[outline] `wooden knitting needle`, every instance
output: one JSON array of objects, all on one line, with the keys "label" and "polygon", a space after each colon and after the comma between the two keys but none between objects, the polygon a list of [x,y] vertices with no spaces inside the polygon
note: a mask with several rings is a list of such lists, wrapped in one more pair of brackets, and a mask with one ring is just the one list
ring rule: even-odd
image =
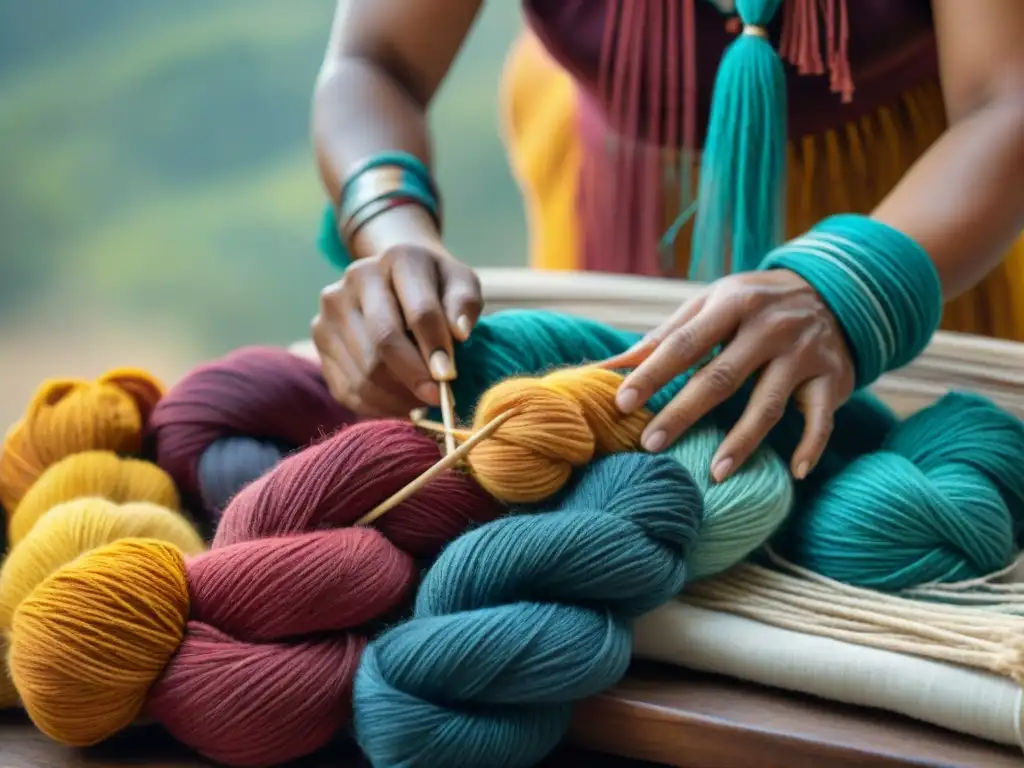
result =
[{"label": "wooden knitting needle", "polygon": [[356,521],[357,527],[371,524],[383,515],[412,496],[438,475],[454,466],[478,444],[489,437],[503,424],[519,412],[514,408],[501,414],[488,423],[452,452],[447,455],[410,483]]},{"label": "wooden knitting needle", "polygon": [[431,355],[429,366],[432,376],[439,385],[442,420],[445,428],[444,432],[445,452],[447,456],[455,451],[454,431],[455,427],[454,412],[454,399],[451,387],[451,364],[445,351],[439,349]]}]

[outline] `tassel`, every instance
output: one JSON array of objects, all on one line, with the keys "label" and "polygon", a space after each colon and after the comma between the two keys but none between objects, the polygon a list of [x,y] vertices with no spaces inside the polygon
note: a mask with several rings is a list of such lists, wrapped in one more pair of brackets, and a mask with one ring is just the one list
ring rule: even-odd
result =
[{"label": "tassel", "polygon": [[825,62],[822,58],[819,25],[819,2],[824,10],[824,24],[826,31],[826,55],[831,92],[841,95],[842,103],[851,103],[854,91],[854,86],[847,48],[849,32],[847,0],[787,0],[784,11],[782,33],[779,50],[782,57],[793,65],[801,75],[825,75]]},{"label": "tassel", "polygon": [[698,197],[698,209],[691,250],[691,280],[710,281],[728,273],[754,270],[769,251],[781,243],[785,231],[786,133],[786,82],[781,58],[767,38],[766,28],[779,9],[782,0],[736,0],[737,11],[744,25],[741,35],[725,51],[715,80],[708,131],[702,160]]}]

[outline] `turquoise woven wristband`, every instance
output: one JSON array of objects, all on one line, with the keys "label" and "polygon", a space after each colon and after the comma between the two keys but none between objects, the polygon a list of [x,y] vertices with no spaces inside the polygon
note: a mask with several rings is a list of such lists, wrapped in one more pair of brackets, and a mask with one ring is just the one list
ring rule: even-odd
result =
[{"label": "turquoise woven wristband", "polygon": [[758,269],[787,269],[799,275],[817,291],[834,314],[847,339],[856,369],[857,389],[871,385],[884,373],[907,364],[921,353],[938,327],[942,311],[942,289],[936,269],[928,254],[912,239],[891,227],[864,216],[848,214],[825,219],[804,235],[782,245],[766,256]]}]

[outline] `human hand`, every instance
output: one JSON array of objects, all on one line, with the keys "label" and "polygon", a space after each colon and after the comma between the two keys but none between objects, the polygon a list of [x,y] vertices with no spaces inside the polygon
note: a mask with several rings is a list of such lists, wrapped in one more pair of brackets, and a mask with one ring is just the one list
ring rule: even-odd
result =
[{"label": "human hand", "polygon": [[437,381],[454,378],[453,340],[466,341],[482,310],[481,287],[473,270],[456,260],[438,243],[420,242],[391,247],[376,256],[356,260],[339,280],[321,292],[320,311],[312,324],[312,337],[320,355],[325,379],[335,399],[358,414],[369,417],[404,416],[415,407],[440,404]]},{"label": "human hand", "polygon": [[626,413],[637,410],[672,379],[694,367],[719,344],[723,351],[699,371],[645,429],[641,440],[645,449],[656,452],[670,445],[711,410],[736,393],[750,377],[760,374],[744,413],[718,449],[712,463],[712,477],[720,483],[741,467],[782,417],[791,398],[806,417],[803,436],[792,458],[791,470],[797,479],[803,479],[819,460],[831,434],[834,413],[853,391],[855,373],[846,341],[833,314],[807,282],[793,272],[781,269],[728,276],[711,284],[701,296],[683,305],[674,315],[627,352],[601,363],[605,368],[633,368],[617,392],[618,407]]}]

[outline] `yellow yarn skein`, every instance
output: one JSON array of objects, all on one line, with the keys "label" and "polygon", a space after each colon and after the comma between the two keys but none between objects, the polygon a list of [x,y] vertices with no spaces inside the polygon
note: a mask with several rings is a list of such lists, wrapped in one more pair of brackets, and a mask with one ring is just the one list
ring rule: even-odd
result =
[{"label": "yellow yarn skein", "polygon": [[47,467],[72,454],[94,450],[107,450],[123,454],[137,453],[141,450],[143,432],[150,413],[163,394],[163,386],[147,372],[133,369],[117,369],[92,382],[74,379],[51,380],[43,383],[37,390],[23,418],[7,432],[0,454],[0,504],[11,517],[25,494]]},{"label": "yellow yarn skein", "polygon": [[515,409],[517,414],[501,425],[491,437],[477,445],[469,457],[469,462],[479,483],[496,498],[513,503],[533,503],[550,497],[567,483],[574,469],[586,465],[596,456],[639,449],[642,431],[654,415],[645,409],[624,415],[615,405],[615,395],[624,378],[620,373],[591,366],[559,370],[539,378],[528,377],[507,379],[488,390],[479,401],[474,416],[474,429],[478,429],[505,412]]},{"label": "yellow yarn skein", "polygon": [[161,674],[184,639],[190,606],[183,551],[173,544],[149,539],[121,539],[107,546],[90,550],[46,578],[18,606],[13,617],[9,658],[11,674],[31,719],[44,734],[71,746],[90,746],[131,725],[141,715],[149,687]]},{"label": "yellow yarn skein", "polygon": [[[20,542],[11,551],[0,570],[0,636],[6,639],[11,648],[8,655],[13,659],[13,645],[18,632],[14,627],[14,616],[22,603],[31,598],[44,581],[83,554],[116,541],[130,538],[151,539],[167,543],[186,554],[198,554],[205,549],[202,539],[192,526],[182,515],[167,508],[148,502],[137,502],[119,505],[103,498],[82,498],[59,505],[45,514]],[[9,671],[15,685],[11,686],[7,669],[0,669],[0,699],[0,709],[16,706],[23,695],[12,667]],[[125,599],[134,600],[137,596],[128,595]]]},{"label": "yellow yarn skein", "polygon": [[138,459],[122,458],[109,451],[87,451],[64,458],[46,469],[24,495],[9,524],[9,540],[12,547],[16,546],[48,511],[62,503],[84,497],[99,497],[121,504],[129,502],[148,501],[173,510],[179,509],[180,503],[179,495],[171,477],[155,464]]}]

